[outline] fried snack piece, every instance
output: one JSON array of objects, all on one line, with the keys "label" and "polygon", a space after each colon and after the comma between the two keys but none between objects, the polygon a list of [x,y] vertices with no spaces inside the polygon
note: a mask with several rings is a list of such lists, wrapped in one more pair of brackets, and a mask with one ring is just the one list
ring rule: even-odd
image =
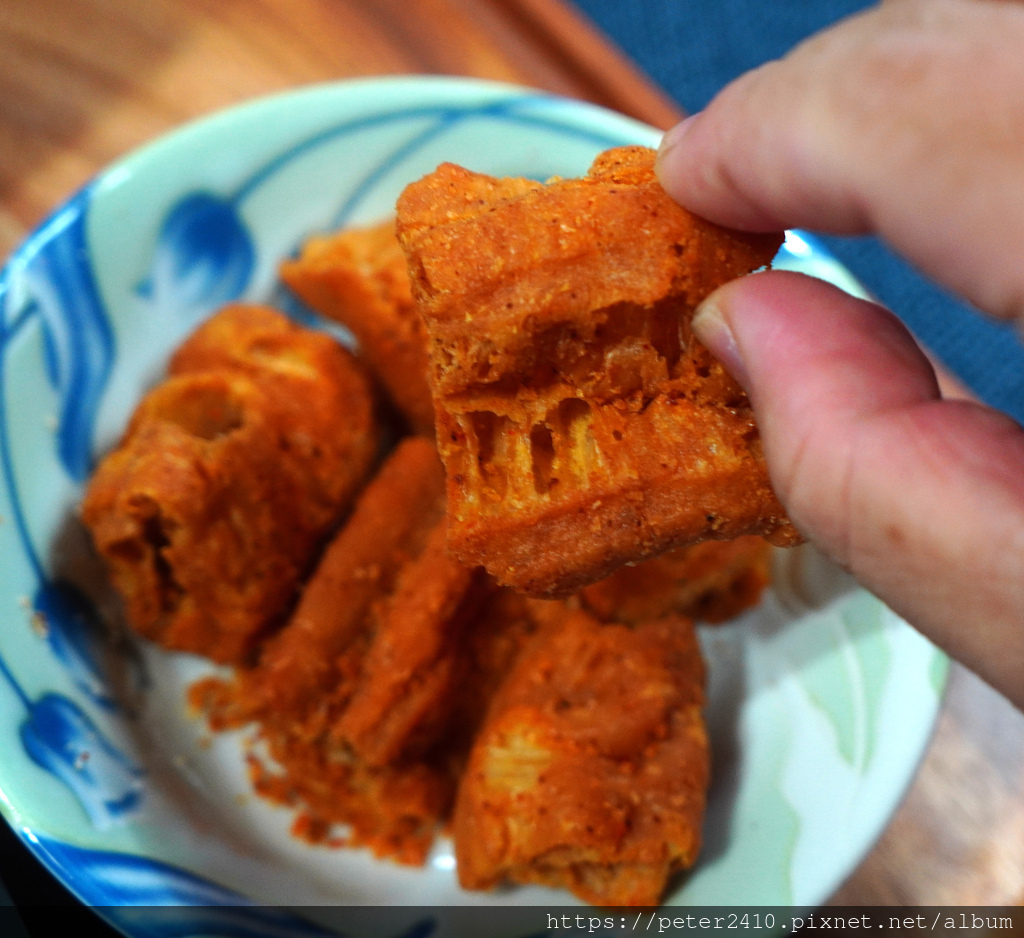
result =
[{"label": "fried snack piece", "polygon": [[[119,446],[102,461],[88,487],[81,514],[121,596],[129,624],[142,635],[169,648],[197,653],[223,663],[245,661],[260,640],[286,613],[323,540],[347,506],[374,459],[377,437],[369,385],[350,354],[327,337],[300,329],[270,310],[236,307],[214,317],[176,356],[173,375],[142,399]],[[183,367],[178,362],[192,346],[203,343],[222,350],[221,358]],[[276,349],[261,356],[244,343],[255,328],[275,341]]]},{"label": "fried snack piece", "polygon": [[437,740],[458,700],[463,631],[477,611],[487,589],[480,568],[468,569],[447,555],[447,527],[442,520],[431,533],[422,555],[402,569],[395,593],[373,611],[377,620],[373,641],[362,664],[359,685],[335,729],[335,737],[346,742],[357,756],[371,766],[386,765],[414,752],[422,752]]},{"label": "fried snack piece", "polygon": [[600,905],[652,905],[658,902],[672,873],[693,864],[698,851],[708,776],[708,745],[701,710],[703,702],[703,667],[691,622],[673,617],[636,625],[602,624],[584,612],[563,606],[528,646],[492,701],[486,720],[474,744],[459,789],[452,823],[460,883],[467,889],[487,889],[503,881],[566,887],[584,900]]},{"label": "fried snack piece", "polygon": [[297,259],[284,261],[279,269],[282,280],[314,310],[348,328],[358,340],[361,352],[415,432],[434,435],[434,411],[427,380],[426,331],[413,303],[405,257],[396,239],[393,219],[373,227],[349,229],[334,235],[309,238]]},{"label": "fried snack piece", "polygon": [[599,618],[606,621],[636,622],[675,613],[707,623],[721,623],[756,605],[770,580],[771,546],[762,538],[751,535],[728,541],[708,541],[669,552],[635,566],[622,567],[606,578],[581,590],[578,596],[583,605]]},{"label": "fried snack piece", "polygon": [[275,427],[283,460],[302,465],[302,473],[308,481],[307,504],[295,510],[318,512],[327,528],[335,525],[368,475],[377,453],[379,434],[366,373],[351,353],[329,335],[299,326],[275,309],[256,305],[236,304],[227,306],[205,322],[179,348],[169,361],[170,376],[228,370],[249,376],[273,400]]},{"label": "fried snack piece", "polygon": [[[472,611],[487,589],[480,576],[445,555],[443,472],[433,443],[420,436],[402,441],[360,497],[349,520],[326,551],[288,624],[266,643],[257,666],[241,670],[232,680],[208,679],[190,688],[191,704],[205,712],[214,730],[255,724],[260,748],[249,753],[250,774],[258,794],[299,809],[293,831],[309,840],[367,846],[377,854],[408,863],[422,863],[440,825],[451,811],[458,761],[440,738],[455,700],[452,691],[462,670],[461,638]],[[332,832],[341,824],[349,832],[337,840]]]},{"label": "fried snack piece", "polygon": [[465,664],[459,684],[457,704],[447,731],[454,748],[467,752],[481,725],[496,692],[538,630],[540,622],[530,606],[536,602],[515,591],[498,587],[490,592],[479,614],[464,633],[463,650]]},{"label": "fried snack piece", "polygon": [[431,534],[444,517],[444,474],[433,443],[423,438],[402,440],[359,496],[350,518],[326,548],[286,626],[264,644],[257,667],[240,672],[233,698],[236,724],[273,712],[286,719],[303,711],[338,684],[339,675],[359,668],[370,637],[370,607],[392,591],[401,567],[422,553]]},{"label": "fried snack piece", "polygon": [[634,147],[608,151],[596,160],[587,178],[541,185],[522,180],[496,180],[447,164],[406,189],[398,201],[398,235],[408,258],[414,295],[430,336],[430,378],[437,416],[437,440],[447,470],[450,547],[463,562],[484,565],[501,583],[535,594],[564,594],[607,575],[618,566],[701,540],[757,533],[780,545],[799,540],[771,488],[747,396],[708,351],[691,337],[689,322],[695,305],[721,283],[768,263],[781,244],[781,235],[754,235],[728,231],[691,215],[666,196],[653,175],[653,151]]}]

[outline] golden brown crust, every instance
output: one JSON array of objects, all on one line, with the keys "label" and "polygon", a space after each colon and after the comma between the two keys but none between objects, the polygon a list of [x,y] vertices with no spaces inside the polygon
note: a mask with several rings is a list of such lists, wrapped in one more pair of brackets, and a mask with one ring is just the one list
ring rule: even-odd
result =
[{"label": "golden brown crust", "polygon": [[257,667],[242,674],[239,702],[248,713],[278,712],[285,715],[297,712],[338,683],[338,660],[356,646],[359,659],[369,635],[369,612],[373,603],[392,592],[401,567],[421,554],[431,533],[444,518],[443,471],[433,443],[420,437],[402,441],[360,495],[349,519],[325,550],[285,628],[265,643]]},{"label": "golden brown crust", "polygon": [[265,644],[257,666],[240,670],[232,680],[211,679],[192,687],[191,698],[216,730],[255,723],[262,750],[249,753],[250,773],[258,793],[298,809],[294,832],[311,841],[363,846],[404,863],[421,863],[451,807],[457,766],[462,764],[440,740],[455,701],[453,692],[463,664],[462,635],[482,587],[478,574],[463,568],[445,555],[443,472],[432,441],[414,436],[402,441],[361,495],[346,525],[329,545],[289,622]]},{"label": "golden brown crust", "polygon": [[298,259],[283,262],[280,269],[282,280],[314,310],[348,328],[357,339],[361,353],[413,430],[431,436],[434,431],[434,411],[427,380],[426,333],[412,298],[405,258],[395,236],[393,219],[374,227],[349,229],[334,235],[313,237],[306,242]]},{"label": "golden brown crust", "polygon": [[[242,662],[287,611],[325,536],[338,520],[366,474],[375,455],[377,435],[368,383],[350,355],[326,337],[307,333],[272,311],[251,307],[233,307],[213,318],[176,354],[171,376],[141,401],[119,446],[101,462],[86,492],[81,514],[124,602],[128,623],[143,635],[173,649],[200,653],[220,662]],[[261,358],[248,340],[255,334],[270,341],[274,348]],[[302,366],[296,370],[279,364],[294,360]]]},{"label": "golden brown crust", "polygon": [[635,566],[622,567],[607,578],[584,588],[579,594],[580,602],[597,617],[605,621],[636,622],[673,613],[704,622],[721,623],[756,605],[770,580],[771,545],[758,536],[744,536],[731,541],[708,541],[669,552]]},{"label": "golden brown crust", "polygon": [[564,594],[607,575],[616,567],[709,538],[728,539],[754,532],[783,545],[799,540],[770,487],[748,398],[717,361],[689,333],[693,307],[718,285],[772,260],[782,236],[734,233],[692,216],[666,196],[653,175],[653,151],[632,147],[603,153],[586,178],[549,184],[494,180],[448,165],[406,189],[398,203],[398,233],[409,260],[414,294],[430,335],[431,383],[436,405],[438,445],[447,470],[450,547],[465,563],[482,563],[502,583],[536,594]]},{"label": "golden brown crust", "polygon": [[446,527],[442,520],[431,533],[422,554],[402,569],[395,592],[374,610],[376,621],[373,640],[363,661],[359,684],[333,732],[361,759],[374,767],[422,752],[436,742],[458,700],[464,629],[477,611],[486,589],[477,571],[465,567],[448,557]]},{"label": "golden brown crust", "polygon": [[460,883],[467,889],[487,889],[503,881],[567,887],[586,901],[601,905],[656,905],[672,873],[693,863],[698,851],[708,775],[708,746],[702,717],[703,667],[691,623],[673,617],[636,626],[603,625],[583,612],[556,608],[499,689],[474,746],[457,795],[453,826]]},{"label": "golden brown crust", "polygon": [[368,475],[376,457],[379,433],[366,370],[347,349],[325,333],[299,326],[274,309],[256,305],[235,304],[225,307],[202,325],[173,354],[167,372],[172,376],[209,372],[232,372],[246,375],[260,386],[272,404],[275,429],[283,461],[301,464],[303,474],[310,480],[309,501],[322,507],[326,526],[336,523]]}]

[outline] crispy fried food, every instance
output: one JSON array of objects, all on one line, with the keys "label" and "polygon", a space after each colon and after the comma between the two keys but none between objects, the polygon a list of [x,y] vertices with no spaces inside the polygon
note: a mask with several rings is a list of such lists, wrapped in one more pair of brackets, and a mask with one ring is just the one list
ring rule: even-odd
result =
[{"label": "crispy fried food", "polygon": [[541,185],[524,180],[496,180],[447,164],[405,190],[398,202],[398,235],[408,258],[414,296],[430,335],[430,379],[436,407],[438,444],[447,470],[450,548],[464,563],[484,565],[501,583],[538,595],[563,594],[601,578],[622,564],[710,538],[728,539],[755,532],[780,545],[799,540],[770,486],[748,398],[718,362],[690,334],[689,321],[695,305],[721,283],[768,263],[781,243],[781,235],[752,235],[728,231],[691,215],[667,197],[653,175],[653,151],[635,147],[608,151],[596,160],[587,178]]},{"label": "crispy fried food", "polygon": [[339,682],[339,675],[359,668],[370,638],[372,604],[391,593],[402,566],[422,553],[432,532],[444,520],[443,471],[434,445],[423,437],[402,440],[361,494],[347,522],[325,550],[286,626],[264,644],[257,667],[241,672],[236,700],[240,722],[271,712],[287,716],[304,711]]},{"label": "crispy fried food", "polygon": [[[171,649],[195,652],[219,662],[242,662],[287,611],[320,546],[355,494],[375,456],[377,434],[368,382],[350,354],[327,337],[300,329],[272,310],[235,306],[216,316],[177,354],[171,376],[143,398],[119,446],[103,460],[90,482],[81,514],[124,602],[128,622],[137,632]],[[201,345],[207,352],[189,360]]]},{"label": "crispy fried food", "polygon": [[395,236],[393,219],[374,227],[349,229],[330,236],[317,236],[307,240],[298,259],[284,261],[280,268],[281,279],[313,309],[348,328],[359,342],[360,350],[411,427],[418,433],[434,435],[434,411],[427,380],[426,332],[413,303],[405,258]]},{"label": "crispy fried food", "polygon": [[[341,746],[333,749],[323,743],[328,728],[307,724],[304,734],[267,733],[269,761],[250,752],[247,759],[249,775],[256,793],[272,802],[298,810],[291,830],[294,836],[309,843],[337,847],[367,847],[376,857],[414,866],[422,865],[443,821],[450,813],[455,779],[444,760],[430,759],[374,768],[351,760]],[[337,827],[348,828],[347,834],[338,834]]]},{"label": "crispy fried food", "polygon": [[762,538],[751,535],[728,541],[708,541],[669,552],[635,566],[622,567],[606,578],[581,590],[578,596],[583,605],[604,621],[637,622],[674,613],[707,623],[721,623],[756,605],[770,580],[771,546]]},{"label": "crispy fried food", "polygon": [[704,670],[691,622],[672,617],[635,626],[600,623],[584,612],[562,606],[525,650],[495,696],[460,783],[453,824],[459,879],[464,888],[485,889],[505,881],[567,887],[586,901],[601,905],[652,905],[658,902],[672,873],[693,863],[698,851],[708,775],[708,747],[702,715]]},{"label": "crispy fried food", "polygon": [[363,662],[359,685],[335,729],[335,736],[348,744],[356,755],[372,766],[386,765],[415,752],[422,752],[436,742],[458,700],[463,631],[478,609],[487,589],[480,575],[483,570],[467,568],[447,556],[447,528],[442,520],[431,533],[422,555],[402,569],[395,593],[373,610],[377,621],[373,640]]},{"label": "crispy fried food", "polygon": [[458,700],[448,733],[456,749],[467,752],[479,729],[496,692],[536,633],[540,623],[531,606],[537,602],[509,589],[497,587],[491,591],[475,620],[464,633],[463,648],[465,663],[458,690]]},{"label": "crispy fried food", "polygon": [[240,671],[231,682],[213,678],[193,686],[189,697],[218,730],[255,722],[266,759],[253,750],[248,763],[255,788],[263,796],[300,808],[294,831],[311,840],[332,842],[334,826],[343,824],[350,832],[337,842],[368,846],[376,853],[408,863],[422,863],[437,831],[450,811],[459,764],[442,735],[456,701],[457,678],[464,672],[463,633],[472,613],[489,590],[479,574],[449,559],[445,551],[443,472],[433,443],[419,436],[402,441],[360,497],[349,521],[328,547],[289,623],[266,643],[258,665]]},{"label": "crispy fried food", "polygon": [[273,400],[275,429],[283,460],[301,465],[309,486],[306,493],[308,504],[295,510],[320,512],[327,528],[337,523],[368,474],[376,457],[379,435],[365,371],[348,350],[326,334],[301,327],[276,310],[264,306],[236,304],[225,307],[196,330],[172,356],[168,369],[170,376],[228,370],[249,376]]}]

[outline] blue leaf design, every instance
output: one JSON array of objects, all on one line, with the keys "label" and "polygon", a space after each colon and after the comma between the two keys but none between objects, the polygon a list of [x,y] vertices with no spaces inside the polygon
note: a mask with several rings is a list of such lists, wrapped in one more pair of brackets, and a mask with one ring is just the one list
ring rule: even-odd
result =
[{"label": "blue leaf design", "polygon": [[77,704],[61,694],[47,693],[29,705],[29,716],[22,725],[20,734],[24,748],[33,761],[65,783],[76,796],[96,828],[107,828],[138,807],[141,801],[143,771],[109,742]]},{"label": "blue leaf design", "polygon": [[34,608],[44,621],[46,638],[52,650],[78,688],[95,702],[110,709],[116,708],[116,703],[107,688],[107,683],[94,653],[93,643],[102,632],[102,624],[90,600],[76,587],[64,581],[43,581],[34,598]]},{"label": "blue leaf design", "polygon": [[82,481],[89,475],[92,463],[91,441],[96,410],[109,375],[114,355],[113,334],[101,301],[91,264],[85,229],[90,190],[86,188],[66,204],[25,247],[19,259],[30,309],[42,317],[45,367],[49,379],[59,396],[58,456],[72,480]]},{"label": "blue leaf design", "polygon": [[[59,390],[62,382],[61,364],[56,341],[45,319],[41,318],[41,335],[43,342],[43,351],[44,369],[48,382],[53,389]],[[29,316],[38,313],[38,306],[33,302],[25,311]]]},{"label": "blue leaf design", "polygon": [[[79,847],[36,834],[32,844],[50,866],[58,868],[72,888],[89,904],[104,907],[104,914],[115,925],[134,938],[182,938],[200,935],[210,938],[343,938],[344,933],[326,929],[302,919],[285,908],[258,905],[248,898],[186,870],[146,857]],[[398,938],[424,938],[433,932],[435,925],[432,919],[418,921]]]},{"label": "blue leaf design", "polygon": [[140,292],[162,305],[185,311],[206,312],[239,297],[247,286],[255,267],[256,251],[251,237],[232,202],[207,192],[195,192],[184,197],[170,210],[162,226],[149,279],[140,286]]},{"label": "blue leaf design", "polygon": [[48,860],[69,874],[73,888],[79,891],[86,902],[96,905],[132,904],[141,906],[184,905],[223,906],[252,906],[251,900],[218,884],[185,870],[148,857],[82,847],[37,834],[35,840],[45,852]]}]

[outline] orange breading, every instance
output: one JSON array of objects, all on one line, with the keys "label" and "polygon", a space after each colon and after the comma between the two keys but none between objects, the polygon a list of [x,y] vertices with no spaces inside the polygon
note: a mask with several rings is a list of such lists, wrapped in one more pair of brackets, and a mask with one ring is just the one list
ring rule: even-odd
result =
[{"label": "orange breading", "polygon": [[193,686],[189,697],[217,730],[253,723],[264,751],[249,754],[250,773],[258,793],[299,809],[295,830],[308,839],[333,841],[335,825],[349,828],[338,842],[364,846],[401,862],[421,863],[438,829],[450,812],[457,764],[440,738],[453,706],[456,681],[462,670],[462,632],[484,586],[478,574],[450,560],[444,550],[443,472],[433,443],[420,436],[402,441],[357,501],[350,519],[325,552],[288,624],[266,643],[257,666],[239,671],[232,680],[210,679]]},{"label": "orange breading", "polygon": [[605,579],[581,589],[579,599],[594,615],[606,621],[635,622],[675,613],[704,622],[721,623],[756,605],[770,580],[771,545],[759,537],[750,535],[731,541],[708,541],[669,552],[635,566],[622,567]]},{"label": "orange breading", "polygon": [[[223,361],[173,369],[175,373],[142,399],[119,446],[101,462],[86,491],[81,514],[123,600],[128,622],[139,633],[172,649],[194,652],[221,662],[242,662],[287,611],[322,542],[347,507],[375,457],[377,436],[369,385],[349,353],[328,338],[299,329],[272,311],[237,307],[217,317],[197,334],[224,348]],[[235,343],[255,321],[279,346],[261,359],[254,350],[239,352]],[[278,362],[292,358],[303,361],[302,370],[279,372]],[[296,407],[298,398],[314,406]],[[321,441],[329,426],[332,438]]]},{"label": "orange breading", "polygon": [[280,278],[314,310],[348,328],[359,342],[361,352],[415,432],[434,435],[434,412],[426,377],[427,365],[425,329],[413,303],[405,258],[395,236],[393,219],[373,227],[349,229],[333,235],[309,238],[297,259],[281,263]]},{"label": "orange breading", "polygon": [[538,629],[538,618],[531,607],[535,601],[506,588],[495,588],[488,595],[481,611],[464,633],[463,648],[466,663],[458,691],[458,699],[449,732],[454,739],[471,740],[479,729],[495,692],[516,663]]},{"label": "orange breading", "polygon": [[430,337],[430,379],[437,417],[437,440],[447,471],[450,548],[465,563],[482,564],[502,583],[535,594],[564,594],[607,575],[618,566],[710,538],[728,539],[754,532],[782,545],[800,540],[770,487],[748,398],[722,367],[690,334],[689,321],[696,304],[721,283],[768,263],[781,244],[781,235],[753,235],[729,231],[692,216],[666,196],[653,175],[653,151],[635,147],[609,151],[598,158],[586,178],[542,185],[524,180],[494,180],[448,164],[406,189],[398,201],[398,235],[408,258],[414,296]]},{"label": "orange breading", "polygon": [[671,874],[692,864],[698,852],[709,770],[708,745],[701,710],[703,703],[703,666],[691,622],[674,617],[632,626],[599,623],[583,610],[555,609],[498,690],[474,745],[457,794],[453,825],[459,879],[466,889],[486,889],[505,881],[566,887],[588,902],[603,905],[654,905],[659,901]]},{"label": "orange breading", "polygon": [[258,384],[273,401],[275,427],[283,460],[299,463],[309,482],[309,506],[296,506],[297,510],[308,510],[317,505],[329,526],[335,524],[368,474],[376,456],[379,434],[365,370],[349,351],[326,334],[297,325],[281,313],[266,306],[235,304],[223,308],[195,331],[172,356],[168,369],[170,376],[226,370],[245,374]]},{"label": "orange breading", "polygon": [[[292,831],[304,840],[332,845],[367,846],[378,856],[410,864],[422,864],[434,839],[450,818],[456,785],[489,702],[537,628],[527,613],[523,597],[509,591],[484,589],[483,606],[473,621],[454,633],[455,638],[441,658],[443,669],[450,667],[450,652],[459,658],[453,670],[458,677],[451,698],[440,702],[436,742],[420,753],[417,748],[388,764],[369,765],[338,737],[337,728],[344,719],[348,695],[327,690],[319,695],[316,706],[278,716],[272,710],[263,718],[259,734],[276,769],[254,754],[249,755],[250,776],[258,794],[298,810]],[[193,701],[216,707],[226,688],[209,681],[193,689]],[[348,837],[336,835],[337,824],[350,828]]]},{"label": "orange breading", "polygon": [[377,621],[373,639],[362,665],[359,683],[333,733],[369,765],[380,766],[425,749],[437,740],[458,700],[463,631],[478,609],[487,588],[478,575],[483,571],[467,568],[448,557],[446,525],[442,522],[434,529],[421,556],[403,568],[394,594],[374,610]]},{"label": "orange breading", "polygon": [[444,760],[424,760],[392,766],[369,767],[360,762],[349,762],[343,749],[333,749],[322,744],[326,727],[305,725],[303,734],[265,731],[269,761],[250,753],[247,759],[250,779],[257,794],[274,802],[297,810],[291,833],[298,838],[314,844],[338,847],[367,847],[376,857],[414,866],[422,865],[443,821],[450,813],[455,780]]},{"label": "orange breading", "polygon": [[422,553],[430,535],[444,517],[443,471],[433,443],[423,438],[409,438],[399,444],[361,494],[348,520],[325,550],[285,628],[264,643],[257,667],[240,672],[236,705],[243,720],[274,711],[285,716],[300,712],[337,684],[347,655],[351,667],[359,667],[369,639],[371,606],[392,591],[401,566]]}]

